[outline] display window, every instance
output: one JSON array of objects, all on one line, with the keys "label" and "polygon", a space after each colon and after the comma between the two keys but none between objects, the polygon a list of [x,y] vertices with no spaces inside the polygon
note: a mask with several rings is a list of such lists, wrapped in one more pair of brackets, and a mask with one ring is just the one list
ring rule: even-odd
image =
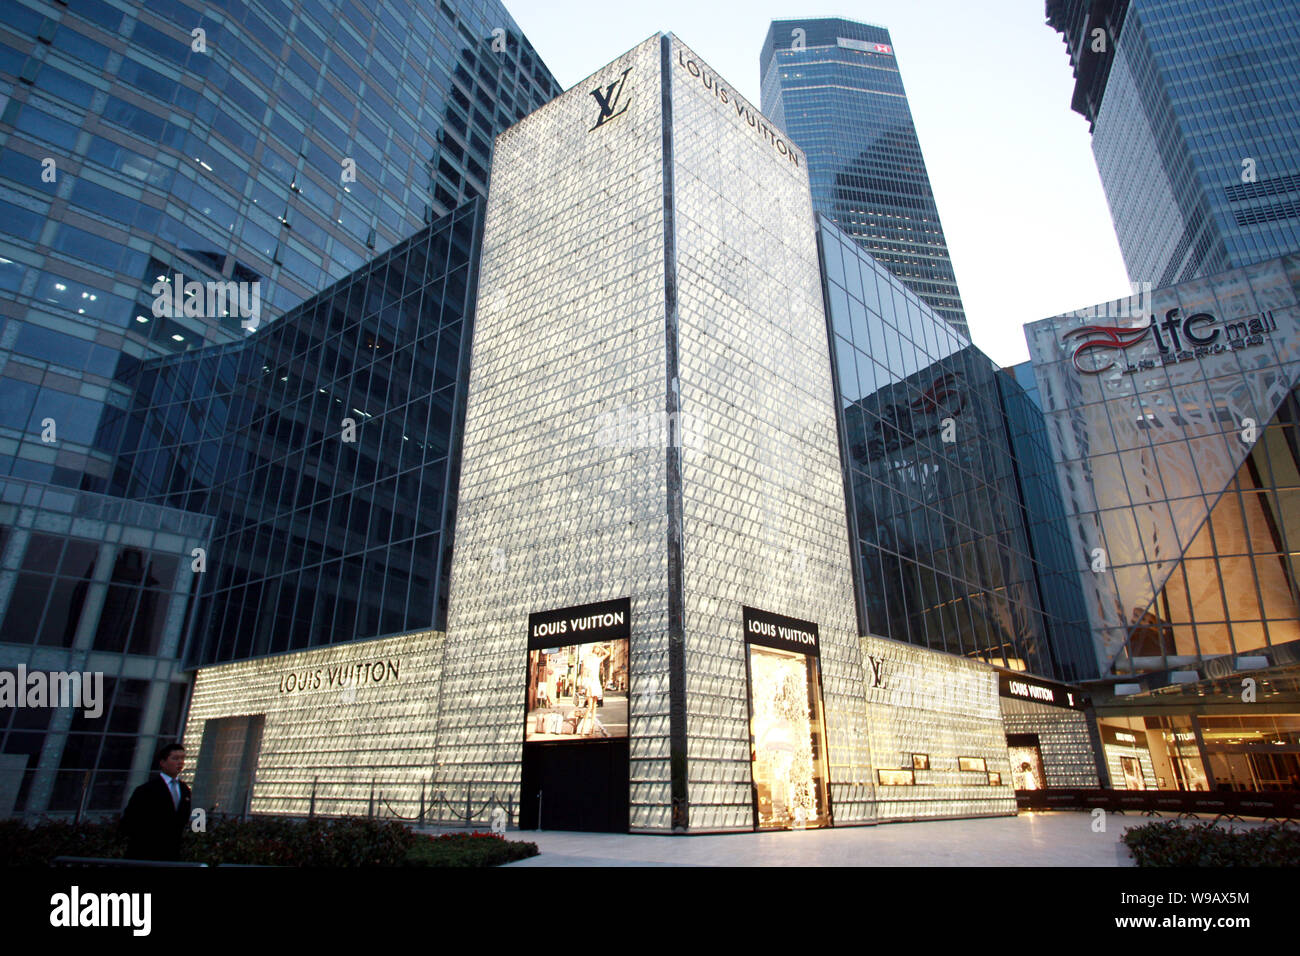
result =
[{"label": "display window", "polygon": [[1046,789],[1046,780],[1040,748],[1036,745],[1009,746],[1008,750],[1012,769],[1012,782],[1016,790],[1037,790]]},{"label": "display window", "polygon": [[910,769],[878,769],[877,774],[878,782],[883,786],[910,786],[915,785],[915,772]]},{"label": "display window", "polygon": [[529,742],[549,742],[599,738],[626,738],[628,733],[628,640],[614,640],[534,650],[529,652],[528,703],[525,740]]},{"label": "display window", "polygon": [[824,738],[814,659],[805,655],[750,645],[751,717],[752,762],[759,829],[823,827],[829,823],[822,742]]},{"label": "display window", "polygon": [[1119,760],[1122,770],[1125,790],[1146,790],[1140,759],[1132,756],[1120,756]]}]

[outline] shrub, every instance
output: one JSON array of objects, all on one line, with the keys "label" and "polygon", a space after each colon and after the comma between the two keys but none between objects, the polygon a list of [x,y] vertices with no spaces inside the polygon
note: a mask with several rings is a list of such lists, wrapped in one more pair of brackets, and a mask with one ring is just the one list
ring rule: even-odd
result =
[{"label": "shrub", "polygon": [[4,850],[2,861],[5,866],[47,866],[57,856],[71,856],[103,858],[124,857],[126,842],[115,821],[97,822],[45,821],[35,826],[29,826],[19,819],[0,820],[0,845]]},{"label": "shrub", "polygon": [[[299,820],[287,818],[256,817],[246,821],[208,817],[206,833],[183,832],[181,861],[215,864],[327,867],[399,866],[418,837],[399,822],[352,818]],[[48,866],[57,856],[124,858],[127,844],[116,820],[102,823],[46,821],[31,827],[18,820],[0,820],[0,847],[4,847],[3,864],[11,866]]]},{"label": "shrub", "polygon": [[537,855],[539,851],[535,842],[510,841],[496,834],[474,832],[418,837],[406,854],[405,863],[410,866],[451,867],[491,867]]},{"label": "shrub", "polygon": [[254,818],[245,822],[235,819],[210,821],[206,833],[185,833],[181,859],[217,864],[323,867],[397,866],[401,864],[407,850],[417,837],[400,822],[346,817],[335,819]]},{"label": "shrub", "polygon": [[1163,821],[1131,828],[1126,831],[1122,839],[1138,866],[1225,867],[1300,866],[1300,829],[1277,824],[1241,830],[1227,830],[1210,823],[1187,825],[1174,821]]}]

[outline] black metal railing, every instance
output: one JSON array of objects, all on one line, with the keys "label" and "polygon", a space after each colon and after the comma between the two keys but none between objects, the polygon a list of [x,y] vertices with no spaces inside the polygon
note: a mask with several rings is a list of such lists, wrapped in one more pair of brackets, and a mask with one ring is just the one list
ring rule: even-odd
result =
[{"label": "black metal railing", "polygon": [[1199,819],[1212,816],[1215,822],[1221,819],[1238,820],[1249,817],[1278,822],[1300,822],[1300,793],[1293,791],[1261,792],[1223,791],[1208,792],[1152,790],[1137,791],[1081,788],[1051,788],[1016,792],[1017,805],[1023,810],[1091,810],[1099,808],[1108,812],[1137,813],[1147,816],[1171,815],[1179,819]]}]

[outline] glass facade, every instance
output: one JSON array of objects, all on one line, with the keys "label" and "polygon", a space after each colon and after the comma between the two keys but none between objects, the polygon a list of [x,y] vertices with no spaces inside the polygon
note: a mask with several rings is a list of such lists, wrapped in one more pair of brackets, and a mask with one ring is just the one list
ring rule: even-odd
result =
[{"label": "glass facade", "polygon": [[9,478],[0,478],[0,669],[11,674],[102,674],[102,694],[86,708],[17,705],[0,707],[0,814],[119,810],[125,797],[129,777],[146,769],[160,741],[173,740],[180,730],[188,683],[178,661],[198,584],[189,555],[208,540],[212,522],[207,516]]},{"label": "glass facade", "polygon": [[105,421],[105,444],[120,444],[113,491],[123,497],[212,514],[215,520],[201,600],[187,659],[198,665],[443,626],[455,498],[481,228],[481,201],[470,202],[242,342],[145,362],[131,381],[137,389],[134,407]]},{"label": "glass facade", "polygon": [[1079,682],[1097,676],[1088,616],[1083,594],[1078,584],[1073,546],[1066,520],[1065,507],[1058,482],[1056,466],[1031,363],[1027,361],[1004,371],[997,379],[1004,421],[1012,454],[1012,462],[1035,567],[1035,579],[1049,640],[1061,665],[1060,678]]},{"label": "glass facade", "polygon": [[1284,255],[1300,248],[1300,58],[1300,3],[1295,0],[1236,0],[1230,4],[1200,0],[1116,0],[1087,4],[1077,0],[1046,0],[1048,24],[1064,35],[1077,81],[1073,105],[1092,123],[1093,149],[1130,279],[1158,288]]},{"label": "glass facade", "polygon": [[[6,509],[0,515],[0,669],[52,670],[91,666],[105,674],[113,701],[143,696],[143,708],[117,707],[73,730],[56,711],[36,732],[40,709],[17,713],[0,755],[0,814],[11,794],[26,814],[78,809],[117,810],[125,776],[147,772],[157,742],[178,732],[188,683],[182,665],[432,626],[444,613],[449,490],[455,486],[454,417],[467,340],[480,210],[465,203],[484,196],[493,137],[560,91],[501,3],[397,0],[372,8],[354,0],[282,0],[205,4],[183,0],[78,0],[52,5],[10,0],[0,21],[0,484]],[[290,326],[267,337],[262,327],[337,282]],[[341,437],[348,416],[356,423],[355,444]],[[335,419],[323,404],[348,403]]]},{"label": "glass facade", "polygon": [[[492,136],[558,93],[558,87],[500,3],[393,2],[371,9],[356,0],[259,0],[249,3],[75,0],[54,7],[17,0],[7,3],[0,38],[0,313],[4,321],[0,402],[8,412],[0,440],[0,474],[101,492],[108,490],[111,451],[93,443],[96,421],[125,392],[120,380],[140,359],[243,339],[239,313],[217,308],[156,315],[154,283],[177,274],[199,282],[257,283],[262,318],[273,318],[485,189]],[[50,417],[60,425],[57,452],[41,436],[40,422]]]},{"label": "glass facade", "polygon": [[1238,669],[1241,658],[1257,658],[1258,667],[1291,663],[1300,641],[1300,588],[1297,577],[1300,542],[1300,412],[1296,392],[1300,343],[1300,258],[1289,256],[1158,291],[1152,297],[1154,315],[1118,321],[1097,314],[1120,315],[1124,302],[1027,325],[1027,334],[1053,448],[1065,493],[1076,568],[1087,594],[1101,673],[1137,678],[1146,687],[1203,679]]},{"label": "glass facade", "polygon": [[889,34],[887,29],[842,19],[773,20],[761,52],[762,110],[806,152],[815,209],[835,222],[964,336],[969,332],[946,241]]},{"label": "glass facade", "polygon": [[1062,680],[1080,680],[1096,673],[1075,600],[1067,592],[1044,601],[1042,592],[1062,566],[1061,544],[1050,526],[1060,511],[1036,407],[1021,387],[935,314],[921,299],[824,216],[819,231],[842,431],[850,523],[856,534],[857,594],[861,631]]}]

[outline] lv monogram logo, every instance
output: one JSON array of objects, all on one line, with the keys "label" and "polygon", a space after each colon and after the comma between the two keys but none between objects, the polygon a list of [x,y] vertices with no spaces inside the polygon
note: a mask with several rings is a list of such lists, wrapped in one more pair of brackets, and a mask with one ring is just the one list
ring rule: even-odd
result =
[{"label": "lv monogram logo", "polygon": [[871,671],[871,688],[879,688],[883,687],[883,669],[884,659],[868,656],[867,658]]},{"label": "lv monogram logo", "polygon": [[622,73],[620,78],[606,87],[603,92],[600,87],[590,91],[590,95],[595,99],[600,109],[600,113],[595,124],[589,131],[593,131],[611,119],[625,112],[628,107],[624,100],[620,109],[619,104],[624,92],[626,80],[631,68],[630,67]]}]

